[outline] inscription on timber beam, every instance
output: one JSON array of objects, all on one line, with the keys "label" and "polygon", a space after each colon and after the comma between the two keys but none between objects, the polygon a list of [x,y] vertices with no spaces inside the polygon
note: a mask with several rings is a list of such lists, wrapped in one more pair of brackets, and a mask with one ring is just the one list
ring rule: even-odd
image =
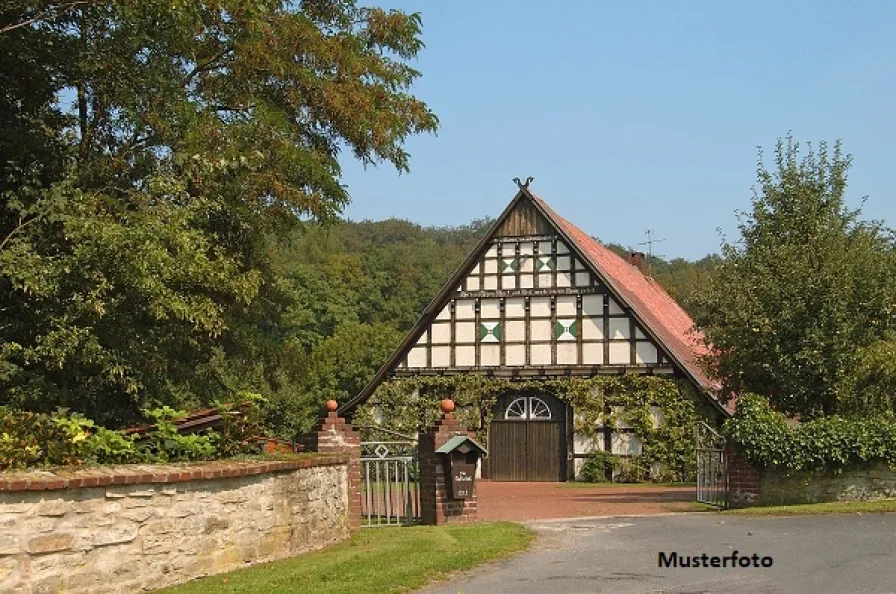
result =
[{"label": "inscription on timber beam", "polygon": [[466,298],[476,297],[487,298],[518,296],[540,296],[563,295],[594,294],[604,294],[606,290],[598,286],[591,287],[563,288],[538,288],[495,290],[467,291],[459,291],[455,293],[455,297]]}]

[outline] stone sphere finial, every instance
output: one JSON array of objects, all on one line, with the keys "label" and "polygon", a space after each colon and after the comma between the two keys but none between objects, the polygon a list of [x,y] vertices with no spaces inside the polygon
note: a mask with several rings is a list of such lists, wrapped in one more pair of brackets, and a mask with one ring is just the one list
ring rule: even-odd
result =
[{"label": "stone sphere finial", "polygon": [[455,408],[455,402],[450,398],[445,398],[441,400],[441,409],[443,413],[447,414],[453,412]]},{"label": "stone sphere finial", "polygon": [[337,401],[331,399],[326,402],[326,407],[329,412],[336,412],[338,408],[338,404]]}]

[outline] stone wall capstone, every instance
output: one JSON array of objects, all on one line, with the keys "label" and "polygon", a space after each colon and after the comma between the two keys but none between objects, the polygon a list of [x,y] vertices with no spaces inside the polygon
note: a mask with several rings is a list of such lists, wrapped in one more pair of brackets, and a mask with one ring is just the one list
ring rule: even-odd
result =
[{"label": "stone wall capstone", "polygon": [[338,542],[350,535],[348,454],[330,454],[280,462],[222,462],[197,465],[138,466],[107,468],[65,473],[0,473],[0,592],[23,593],[72,593],[137,592],[160,588],[255,563],[278,559]]}]

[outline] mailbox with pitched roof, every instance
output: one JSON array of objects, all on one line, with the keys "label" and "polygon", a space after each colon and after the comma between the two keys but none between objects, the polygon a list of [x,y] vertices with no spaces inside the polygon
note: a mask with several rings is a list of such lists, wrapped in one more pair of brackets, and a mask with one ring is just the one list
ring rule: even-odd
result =
[{"label": "mailbox with pitched roof", "polygon": [[478,458],[487,456],[487,450],[470,437],[462,435],[455,435],[434,452],[442,455],[445,466],[445,472],[450,477],[451,493],[451,499],[467,499],[472,497],[476,466]]}]

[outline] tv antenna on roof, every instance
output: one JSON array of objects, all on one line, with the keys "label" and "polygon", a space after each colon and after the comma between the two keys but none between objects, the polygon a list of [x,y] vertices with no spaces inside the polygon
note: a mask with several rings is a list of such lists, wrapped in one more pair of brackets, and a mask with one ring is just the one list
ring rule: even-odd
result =
[{"label": "tv antenna on roof", "polygon": [[653,245],[656,243],[660,243],[666,241],[666,239],[654,239],[654,235],[655,231],[652,229],[647,229],[645,232],[647,237],[646,241],[638,243],[638,245],[646,245],[648,250],[648,257],[647,261],[648,275],[651,271],[652,261],[655,257],[665,257],[661,254],[653,254]]}]

